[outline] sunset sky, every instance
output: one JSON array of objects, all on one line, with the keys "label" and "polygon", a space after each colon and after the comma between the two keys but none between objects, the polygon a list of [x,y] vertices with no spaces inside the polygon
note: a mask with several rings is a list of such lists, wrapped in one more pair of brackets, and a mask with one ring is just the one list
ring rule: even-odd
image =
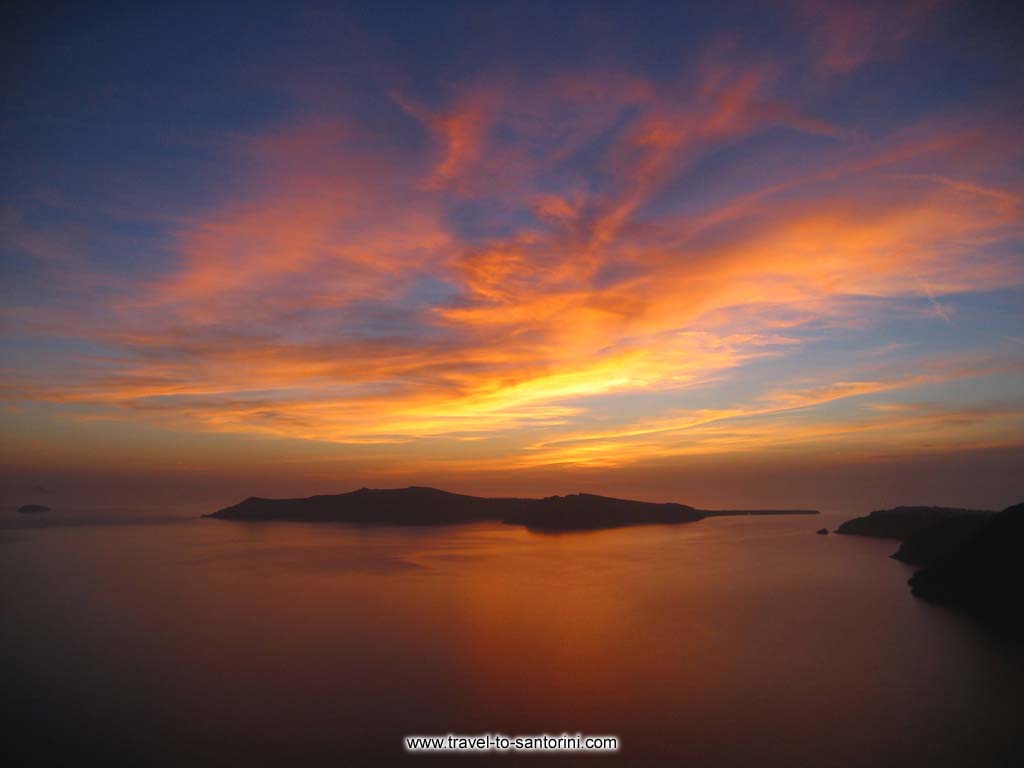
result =
[{"label": "sunset sky", "polygon": [[304,494],[416,483],[475,493],[528,495],[579,491],[708,505],[753,504],[834,507],[915,502],[1002,506],[1024,499],[1024,76],[1020,16],[1012,4],[932,2],[579,3],[561,2],[177,3],[17,5],[5,12],[0,220],[0,423],[4,501],[234,501],[249,495]]}]

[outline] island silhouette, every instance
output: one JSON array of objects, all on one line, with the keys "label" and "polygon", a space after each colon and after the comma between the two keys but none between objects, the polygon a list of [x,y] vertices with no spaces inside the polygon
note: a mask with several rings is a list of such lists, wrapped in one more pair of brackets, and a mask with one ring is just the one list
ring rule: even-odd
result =
[{"label": "island silhouette", "polygon": [[26,504],[19,507],[17,511],[20,513],[29,514],[47,512],[51,511],[51,508],[47,506],[38,504]]},{"label": "island silhouette", "polygon": [[347,493],[288,499],[251,498],[203,517],[248,521],[344,522],[348,523],[398,525],[444,525],[489,521],[524,526],[532,530],[555,531],[591,530],[648,524],[672,524],[694,522],[710,516],[765,514],[818,514],[817,510],[789,510],[777,509],[755,510],[702,510],[680,503],[659,503],[620,499],[582,493],[541,498],[490,498],[453,493],[429,487],[412,486],[398,489],[361,489]]}]

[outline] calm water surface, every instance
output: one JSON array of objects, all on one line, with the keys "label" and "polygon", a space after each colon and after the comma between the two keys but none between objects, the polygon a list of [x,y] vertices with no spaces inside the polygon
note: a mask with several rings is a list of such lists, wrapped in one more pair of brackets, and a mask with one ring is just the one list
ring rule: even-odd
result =
[{"label": "calm water surface", "polygon": [[[888,558],[896,543],[813,534],[839,517],[716,518],[695,523],[552,536],[496,524],[416,529],[273,523],[253,524],[156,515],[53,512],[42,521],[6,512],[0,530],[4,715],[22,755],[48,759],[68,744],[79,759],[91,754],[136,764],[253,765],[433,763],[441,760],[402,754],[403,734],[576,732],[619,735],[623,746],[617,756],[534,756],[529,762],[789,766],[915,766],[1016,764],[1024,753],[1024,656],[944,609],[915,600],[904,585],[912,569]],[[521,759],[493,755],[483,760],[506,765]]]}]

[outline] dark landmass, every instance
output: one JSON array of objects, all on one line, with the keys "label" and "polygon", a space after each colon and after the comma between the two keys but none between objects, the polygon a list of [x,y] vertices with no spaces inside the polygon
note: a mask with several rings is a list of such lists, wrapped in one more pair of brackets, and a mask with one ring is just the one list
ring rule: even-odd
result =
[{"label": "dark landmass", "polygon": [[18,508],[18,513],[38,513],[51,511],[50,507],[44,505],[32,504],[27,504]]},{"label": "dark landmass", "polygon": [[939,507],[899,507],[875,512],[843,523],[836,533],[900,539],[901,547],[891,557],[921,567],[908,581],[915,596],[942,604],[971,615],[986,625],[1017,640],[1024,641],[1024,613],[1019,606],[1024,583],[1024,504],[1018,504],[1001,512]]},{"label": "dark landmass", "polygon": [[703,515],[707,517],[724,516],[766,515],[816,515],[820,514],[818,510],[798,509],[759,509],[755,510],[697,510]]},{"label": "dark landmass", "polygon": [[238,504],[220,510],[206,517],[251,521],[274,520],[310,522],[339,522],[423,525],[451,524],[481,520],[499,520],[513,510],[518,499],[485,499],[451,493],[431,488],[412,487],[403,489],[362,489],[348,493],[288,499],[274,499],[251,497]]},{"label": "dark landmass", "polygon": [[902,506],[891,509],[875,511],[865,517],[854,518],[841,524],[835,532],[839,534],[898,539],[903,541],[940,521],[955,517],[966,516],[991,516],[993,511],[942,507],[914,506]]},{"label": "dark landmass", "polygon": [[914,596],[940,603],[972,615],[986,624],[1020,641],[1024,641],[1024,612],[1021,608],[1021,596],[1024,589],[1024,502],[1008,508],[986,519],[984,525],[972,532],[966,532],[962,541],[931,564],[915,573],[908,582]]},{"label": "dark landmass", "polygon": [[514,509],[502,519],[504,523],[524,525],[530,529],[560,531],[608,528],[642,524],[659,524],[692,522],[702,519],[703,514],[690,506],[673,503],[655,503],[618,499],[587,494],[572,494],[567,496],[556,496],[535,500],[518,500]]},{"label": "dark landmass", "polygon": [[828,529],[826,528],[822,528],[818,530],[815,532],[819,535],[828,535],[829,533]]},{"label": "dark landmass", "polygon": [[[342,522],[368,524],[417,525],[440,525],[486,521],[523,525],[531,529],[553,531],[589,530],[634,525],[694,522],[710,515],[747,514],[790,514],[781,510],[757,511],[707,511],[676,503],[656,503],[618,499],[588,494],[575,494],[537,499],[474,497],[423,487],[412,487],[401,489],[363,489],[345,494],[315,496],[297,499],[269,499],[252,497],[238,504],[205,516],[222,519],[256,521]],[[815,514],[806,510],[797,510],[795,514]]]},{"label": "dark landmass", "polygon": [[930,566],[955,550],[967,540],[986,526],[995,513],[989,514],[975,514],[957,515],[939,520],[913,534],[904,540],[899,548],[891,557],[912,565],[924,567]]}]

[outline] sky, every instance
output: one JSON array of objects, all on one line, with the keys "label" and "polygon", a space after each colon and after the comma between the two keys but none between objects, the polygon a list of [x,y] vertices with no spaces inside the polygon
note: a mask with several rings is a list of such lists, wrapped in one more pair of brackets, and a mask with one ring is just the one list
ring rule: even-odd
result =
[{"label": "sky", "polygon": [[1011,3],[901,2],[522,2],[4,4],[0,180],[0,497],[7,503],[119,504],[230,503],[249,495],[293,495],[418,484],[482,494],[536,495],[582,491],[704,505],[789,505],[850,509],[910,502],[1002,507],[1024,499],[1024,71],[1022,11]]}]

